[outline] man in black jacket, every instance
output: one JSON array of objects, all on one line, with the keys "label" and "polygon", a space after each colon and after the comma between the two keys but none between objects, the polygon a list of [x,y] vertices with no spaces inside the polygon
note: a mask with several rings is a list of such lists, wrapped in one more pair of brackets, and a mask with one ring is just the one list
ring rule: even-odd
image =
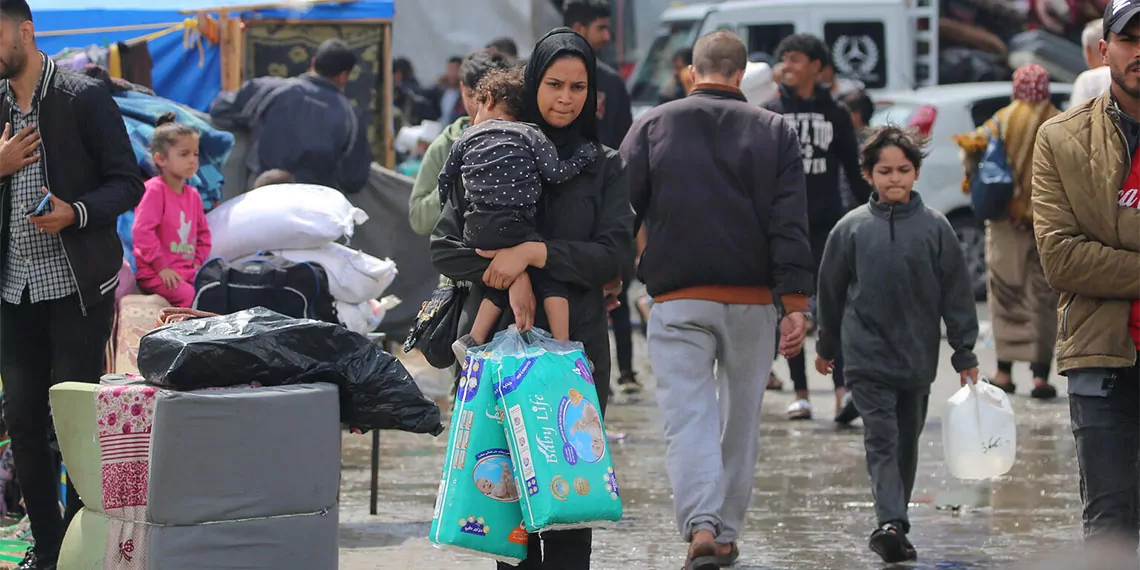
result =
[{"label": "man in black jacket", "polygon": [[[858,143],[849,113],[834,100],[827,87],[817,84],[818,77],[823,67],[830,64],[830,53],[823,41],[809,34],[796,34],[786,38],[778,45],[776,56],[780,63],[780,97],[765,104],[765,108],[784,115],[797,131],[807,183],[807,203],[810,241],[817,275],[828,234],[845,212],[839,181],[839,169],[843,169],[856,204],[866,203],[872,190],[863,177],[859,166]],[[811,419],[812,413],[807,386],[805,357],[801,355],[788,361],[797,398],[787,410],[789,419]],[[846,390],[840,363],[836,363],[834,378],[837,403],[836,421],[849,421],[855,418],[843,413]]]},{"label": "man in black jacket", "polygon": [[[619,73],[601,60],[600,55],[597,61],[598,97],[598,128],[599,140],[603,145],[615,149],[619,148],[632,122],[632,102],[624,81]],[[635,394],[641,391],[641,386],[633,370],[631,313],[628,298],[628,288],[633,276],[633,258],[622,271],[622,289],[618,295],[618,305],[611,313],[614,334],[616,358],[619,367],[618,385],[624,394]],[[608,0],[568,0],[564,7],[564,24],[585,38],[597,55],[611,40],[611,8]]]},{"label": "man in black jacket", "polygon": [[106,87],[91,78],[60,69],[36,47],[31,11],[25,0],[0,0],[0,118],[5,124],[0,149],[0,367],[4,390],[3,414],[9,430],[16,469],[36,544],[18,570],[54,570],[66,522],[82,505],[72,487],[68,485],[68,517],[59,516],[58,467],[50,446],[49,387],[61,381],[97,382],[105,368],[104,350],[111,333],[117,277],[124,256],[116,228],[118,215],[136,206],[144,191],[139,169],[119,110]]},{"label": "man in black jacket", "polygon": [[691,542],[689,569],[731,566],[738,554],[736,543],[751,496],[757,457],[758,412],[777,345],[775,335],[779,321],[781,353],[791,357],[801,352],[808,296],[812,290],[812,262],[807,233],[803,164],[795,131],[785,118],[747,103],[739,87],[748,59],[744,43],[731,32],[717,31],[699,39],[693,50],[694,87],[688,97],[653,108],[638,119],[622,145],[637,222],[646,221],[648,241],[638,272],[654,301],[648,329],[650,358],[658,381],[657,398],[665,420],[666,466],[674,494],[675,516],[682,536]]}]

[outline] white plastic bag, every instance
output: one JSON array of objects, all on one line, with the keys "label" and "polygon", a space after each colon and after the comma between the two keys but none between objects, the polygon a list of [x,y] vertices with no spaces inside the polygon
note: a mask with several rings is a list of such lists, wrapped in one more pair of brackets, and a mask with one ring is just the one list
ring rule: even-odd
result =
[{"label": "white plastic bag", "polygon": [[370,300],[362,303],[354,304],[338,301],[335,304],[338,319],[342,325],[351,331],[366,335],[376,330],[382,322],[386,312],[400,303],[400,298],[393,296],[389,296],[379,300]]},{"label": "white plastic bag", "polygon": [[356,226],[368,220],[368,215],[362,210],[352,205],[341,192],[324,186],[301,184],[278,184],[255,189],[221,204],[207,215],[212,239],[211,255],[232,261],[260,251],[315,248],[352,235]]},{"label": "white plastic bag", "polygon": [[1007,395],[999,388],[989,383],[970,381],[945,403],[942,430],[945,461],[950,473],[959,479],[987,479],[1004,475],[1012,468],[1016,455],[1016,425],[1013,411]]},{"label": "white plastic bag", "polygon": [[335,300],[351,304],[365,303],[370,300],[380,298],[398,275],[396,263],[389,259],[379,259],[357,250],[334,243],[329,243],[316,248],[298,250],[292,249],[277,251],[282,257],[294,262],[306,262],[315,263],[324,268],[328,276],[330,291]]}]

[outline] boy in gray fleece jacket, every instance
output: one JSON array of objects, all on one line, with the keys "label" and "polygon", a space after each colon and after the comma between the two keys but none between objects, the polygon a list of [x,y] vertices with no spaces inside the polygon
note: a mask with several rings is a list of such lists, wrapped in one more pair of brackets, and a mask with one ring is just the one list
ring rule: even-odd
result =
[{"label": "boy in gray fleece jacket", "polygon": [[954,351],[952,362],[964,385],[968,376],[978,380],[977,359],[973,351],[978,332],[975,302],[963,253],[950,223],[939,213],[926,207],[913,189],[923,158],[924,142],[916,132],[888,126],[870,133],[861,151],[862,169],[876,190],[867,204],[848,213],[833,229],[825,245],[818,289],[818,336],[816,368],[823,374],[831,373],[841,349],[847,382],[851,384],[855,404],[863,420],[867,463],[879,527],[871,535],[870,547],[888,563],[917,559],[916,551],[905,535],[910,531],[907,510],[915,479],[919,438],[925,422],[931,384],[936,377],[941,339],[940,321],[945,321],[948,341]]}]

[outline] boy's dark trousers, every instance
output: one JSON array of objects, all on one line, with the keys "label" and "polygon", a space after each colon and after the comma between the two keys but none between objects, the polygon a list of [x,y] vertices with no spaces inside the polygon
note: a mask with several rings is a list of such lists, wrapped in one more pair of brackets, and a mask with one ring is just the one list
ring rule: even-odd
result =
[{"label": "boy's dark trousers", "polygon": [[3,412],[11,440],[17,480],[21,488],[40,560],[54,560],[66,529],[66,525],[82,505],[72,486],[68,485],[67,516],[61,518],[59,508],[59,487],[60,475],[56,458],[49,444],[51,429],[49,389],[54,384],[67,381],[98,382],[105,369],[105,349],[112,329],[114,302],[111,296],[87,308],[87,316],[82,314],[77,294],[50,301],[31,303],[26,290],[22,302],[16,305],[0,301],[0,375],[3,381]]},{"label": "boy's dark trousers", "polygon": [[851,378],[851,388],[855,405],[863,420],[866,459],[878,524],[894,523],[906,534],[910,529],[907,508],[914,486],[918,462],[919,440],[926,418],[929,399],[929,392],[902,390],[880,381]]},{"label": "boy's dark trousers", "polygon": [[1140,363],[1124,369],[1104,369],[1104,381],[1109,393],[1104,397],[1070,394],[1071,427],[1074,434],[1080,475],[1080,487],[1083,506],[1082,518],[1085,537],[1089,541],[1120,541],[1129,552],[1135,553],[1140,539],[1140,473],[1137,462],[1140,455]]}]

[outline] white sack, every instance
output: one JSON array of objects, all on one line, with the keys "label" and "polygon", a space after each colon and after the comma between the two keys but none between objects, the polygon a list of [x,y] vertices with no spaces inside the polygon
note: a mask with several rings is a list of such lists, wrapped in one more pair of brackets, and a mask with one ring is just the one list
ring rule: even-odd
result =
[{"label": "white sack", "polygon": [[231,261],[260,251],[315,248],[352,235],[356,226],[368,220],[368,215],[362,210],[353,206],[340,191],[323,186],[303,184],[278,184],[258,188],[222,203],[207,215],[213,243],[211,255]]},{"label": "white sack", "polygon": [[339,244],[331,243],[315,248],[305,249],[273,250],[292,262],[309,262],[322,266],[329,277],[329,288],[334,299],[351,304],[357,304],[381,297],[399,273],[395,263],[389,259],[380,259],[354,249]]}]

